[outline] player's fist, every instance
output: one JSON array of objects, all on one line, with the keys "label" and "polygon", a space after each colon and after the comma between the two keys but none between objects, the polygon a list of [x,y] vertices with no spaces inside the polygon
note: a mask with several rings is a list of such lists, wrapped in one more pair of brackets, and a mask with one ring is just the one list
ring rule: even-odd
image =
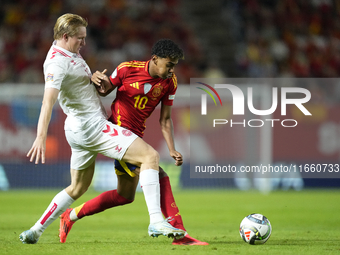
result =
[{"label": "player's fist", "polygon": [[181,166],[183,163],[183,158],[181,154],[182,153],[180,153],[176,151],[171,151],[170,154],[171,157],[175,159],[175,165],[177,166]]}]

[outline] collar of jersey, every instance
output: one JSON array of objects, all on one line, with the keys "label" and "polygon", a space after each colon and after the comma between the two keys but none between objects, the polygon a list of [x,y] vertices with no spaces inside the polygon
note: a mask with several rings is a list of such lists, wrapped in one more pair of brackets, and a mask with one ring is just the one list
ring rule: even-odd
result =
[{"label": "collar of jersey", "polygon": [[54,47],[62,51],[66,54],[70,56],[74,57],[74,58],[79,56],[79,54],[71,52],[67,50],[66,49],[56,45],[56,39],[53,43],[53,47]]},{"label": "collar of jersey", "polygon": [[149,71],[149,67],[150,63],[151,60],[147,60],[149,61],[146,61],[146,66],[144,70],[148,75],[150,78],[155,79],[150,75]]}]

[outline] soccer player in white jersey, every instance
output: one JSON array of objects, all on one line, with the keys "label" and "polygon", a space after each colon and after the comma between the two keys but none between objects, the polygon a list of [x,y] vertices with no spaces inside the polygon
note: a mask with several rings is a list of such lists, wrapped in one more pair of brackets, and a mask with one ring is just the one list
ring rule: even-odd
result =
[{"label": "soccer player in white jersey", "polygon": [[[57,21],[54,27],[54,42],[47,55],[44,65],[45,89],[37,130],[37,136],[27,155],[31,161],[45,163],[46,138],[53,106],[58,99],[60,105],[67,117],[64,126],[66,138],[71,148],[71,184],[55,196],[38,221],[29,229],[20,234],[19,239],[26,244],[35,244],[45,229],[56,219],[77,199],[88,189],[93,177],[96,157],[98,153],[116,159],[121,160],[140,166],[140,179],[150,217],[150,224],[148,230],[150,236],[164,235],[169,236],[181,236],[185,234],[183,230],[172,227],[163,217],[160,207],[160,193],[158,172],[159,166],[159,155],[153,148],[132,132],[107,121],[107,116],[96,89],[91,83],[91,70],[78,52],[85,44],[87,21],[78,15],[72,14],[63,14]],[[129,183],[121,179],[121,184],[125,189],[129,187]]]}]

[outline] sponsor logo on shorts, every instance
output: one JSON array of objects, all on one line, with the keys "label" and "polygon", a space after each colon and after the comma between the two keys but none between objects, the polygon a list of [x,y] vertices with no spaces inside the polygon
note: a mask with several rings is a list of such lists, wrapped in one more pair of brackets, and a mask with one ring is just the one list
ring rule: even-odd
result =
[{"label": "sponsor logo on shorts", "polygon": [[118,131],[115,129],[111,130],[111,127],[108,125],[106,125],[106,130],[103,130],[104,133],[108,133],[109,135],[113,137],[113,136],[117,136],[118,135]]},{"label": "sponsor logo on shorts", "polygon": [[129,130],[123,130],[122,132],[124,136],[131,136],[132,134],[133,133]]},{"label": "sponsor logo on shorts", "polygon": [[116,151],[120,152],[122,149],[122,147],[120,147],[117,145],[116,144],[115,149]]}]

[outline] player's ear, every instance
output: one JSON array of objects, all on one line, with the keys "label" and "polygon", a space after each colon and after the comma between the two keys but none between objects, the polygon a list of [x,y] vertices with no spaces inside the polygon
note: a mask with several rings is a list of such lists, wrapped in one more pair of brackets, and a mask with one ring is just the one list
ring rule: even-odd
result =
[{"label": "player's ear", "polygon": [[154,55],[152,57],[152,61],[153,61],[156,66],[158,62],[158,56]]},{"label": "player's ear", "polygon": [[64,35],[63,33],[63,37],[66,41],[68,39],[68,35],[65,33]]}]

